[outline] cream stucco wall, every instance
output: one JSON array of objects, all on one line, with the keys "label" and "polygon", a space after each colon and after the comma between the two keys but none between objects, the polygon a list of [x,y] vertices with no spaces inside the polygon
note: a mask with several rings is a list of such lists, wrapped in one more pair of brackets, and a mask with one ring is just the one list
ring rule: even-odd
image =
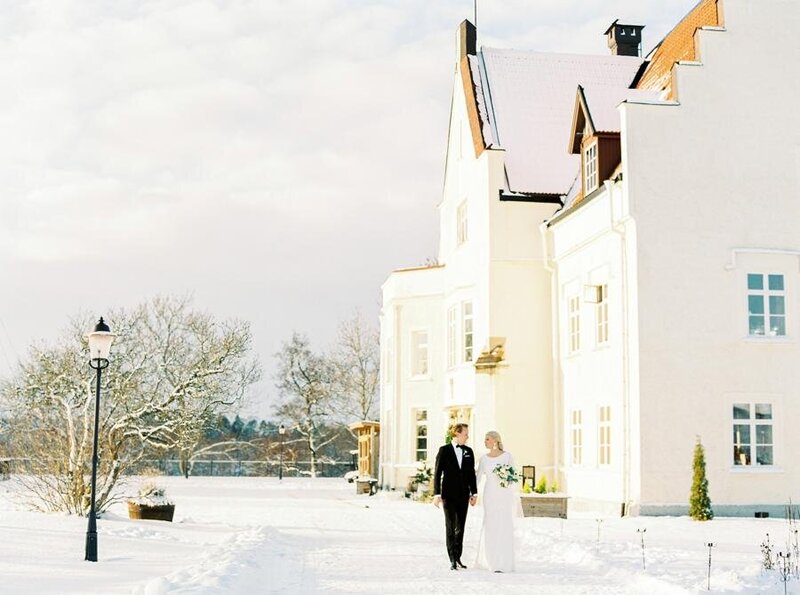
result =
[{"label": "cream stucco wall", "polygon": [[[640,482],[637,452],[638,444],[638,397],[635,381],[631,373],[631,353],[636,350],[635,316],[631,316],[635,296],[629,292],[635,260],[635,233],[619,183],[607,183],[603,189],[570,215],[557,219],[548,229],[553,271],[553,286],[557,293],[555,318],[560,338],[558,342],[558,402],[560,406],[561,449],[560,466],[562,485],[573,499],[573,509],[589,507],[619,514],[623,504],[637,502]],[[598,305],[585,299],[586,287],[607,285],[608,341],[598,341]],[[601,461],[599,454],[599,410],[607,406],[611,408],[610,461]],[[573,352],[570,348],[568,300],[577,296],[580,301],[580,347]],[[580,433],[578,452],[573,454],[573,429]],[[580,411],[581,423],[573,426],[572,413]]]},{"label": "cream stucco wall", "polygon": [[[796,99],[800,94],[800,82],[786,70],[800,58],[800,4],[789,1],[724,0],[725,31],[699,31],[701,65],[677,65],[678,106],[625,104],[622,108],[625,190],[637,228],[641,414],[641,499],[643,510],[687,506],[694,438],[700,435],[705,445],[712,503],[720,510],[736,505],[781,505],[799,496],[800,472],[792,453],[800,452],[800,434],[791,430],[800,418],[800,261],[794,251],[800,251],[800,196]],[[775,465],[771,467],[733,467],[731,406],[737,402],[772,402],[775,416]],[[748,338],[745,277],[748,272],[775,272],[785,275],[788,331],[785,338]]]}]

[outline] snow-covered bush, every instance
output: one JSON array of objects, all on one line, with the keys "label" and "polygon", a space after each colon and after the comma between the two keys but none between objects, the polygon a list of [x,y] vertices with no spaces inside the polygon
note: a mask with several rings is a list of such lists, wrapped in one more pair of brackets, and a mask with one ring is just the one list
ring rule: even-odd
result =
[{"label": "snow-covered bush", "polygon": [[142,506],[161,506],[174,504],[171,500],[167,498],[165,488],[152,481],[145,481],[140,488],[137,497],[129,499],[129,501]]}]

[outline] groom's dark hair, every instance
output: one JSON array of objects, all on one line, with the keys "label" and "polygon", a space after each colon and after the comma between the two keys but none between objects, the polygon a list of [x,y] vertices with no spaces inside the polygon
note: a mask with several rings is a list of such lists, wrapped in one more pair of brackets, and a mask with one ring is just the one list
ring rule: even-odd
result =
[{"label": "groom's dark hair", "polygon": [[460,434],[464,429],[469,427],[469,424],[465,423],[458,423],[453,426],[453,433],[456,434]]}]

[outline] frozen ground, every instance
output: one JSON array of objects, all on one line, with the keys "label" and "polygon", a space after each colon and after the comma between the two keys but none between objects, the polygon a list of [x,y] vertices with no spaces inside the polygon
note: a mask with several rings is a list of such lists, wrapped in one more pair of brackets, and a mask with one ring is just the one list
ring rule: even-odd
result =
[{"label": "frozen ground", "polygon": [[[499,575],[473,568],[457,572],[450,571],[444,548],[444,525],[441,511],[429,505],[412,502],[392,493],[357,497],[354,486],[340,479],[296,479],[216,478],[162,478],[169,495],[177,502],[175,523],[127,520],[125,505],[117,505],[99,521],[99,563],[84,562],[85,518],[26,512],[15,497],[13,481],[0,482],[0,593],[104,593],[170,594],[185,593],[518,593],[694,593],[706,590],[708,541],[713,541],[712,593],[784,593],[777,574],[761,572],[759,546],[767,531],[782,550],[789,531],[786,521],[774,519],[721,519],[699,524],[684,518],[648,518],[604,519],[598,544],[596,519],[520,519],[518,530],[518,572]],[[464,561],[469,565],[475,554],[481,519],[481,507],[475,507],[468,518]],[[645,529],[646,569],[642,569],[642,552],[637,529]],[[800,594],[800,580],[788,582],[788,592]]]}]

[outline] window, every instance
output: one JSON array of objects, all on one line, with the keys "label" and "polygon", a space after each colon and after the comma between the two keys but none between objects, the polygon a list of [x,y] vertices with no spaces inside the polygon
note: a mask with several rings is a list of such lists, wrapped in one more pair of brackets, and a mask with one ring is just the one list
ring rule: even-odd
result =
[{"label": "window", "polygon": [[769,274],[751,273],[747,275],[748,297],[749,336],[786,336],[785,294],[784,276],[780,274]]},{"label": "window", "polygon": [[582,465],[582,410],[573,410],[571,416],[571,434],[572,456],[572,465]]},{"label": "window", "polygon": [[772,405],[768,403],[739,403],[733,405],[733,465],[738,466],[763,465],[774,465],[773,417]]},{"label": "window", "polygon": [[456,360],[456,306],[451,306],[447,312],[447,359],[448,367],[452,367],[455,366]]},{"label": "window", "polygon": [[576,353],[580,348],[580,300],[579,296],[569,297],[568,304],[569,342],[569,353]]},{"label": "window", "polygon": [[426,409],[417,409],[415,412],[416,423],[415,440],[415,461],[426,461],[428,457],[428,418]]},{"label": "window", "polygon": [[471,428],[472,424],[472,407],[454,407],[449,409],[448,414],[448,423],[450,427],[457,423],[467,423]]},{"label": "window", "polygon": [[428,335],[427,331],[416,331],[412,333],[411,341],[412,347],[412,376],[423,376],[428,374]]},{"label": "window", "polygon": [[584,149],[584,178],[585,194],[588,194],[593,191],[598,187],[597,149],[597,141],[593,142]]},{"label": "window", "polygon": [[465,199],[457,208],[457,245],[463,245],[468,239],[468,228],[467,207],[467,203]]},{"label": "window", "polygon": [[463,349],[464,362],[472,363],[473,355],[473,325],[472,302],[462,302],[462,309]]},{"label": "window", "polygon": [[596,341],[598,345],[608,343],[608,286],[605,284],[598,287],[598,302],[596,305]]},{"label": "window", "polygon": [[611,406],[605,406],[600,408],[599,412],[598,431],[598,461],[599,465],[610,465],[611,461]]}]

